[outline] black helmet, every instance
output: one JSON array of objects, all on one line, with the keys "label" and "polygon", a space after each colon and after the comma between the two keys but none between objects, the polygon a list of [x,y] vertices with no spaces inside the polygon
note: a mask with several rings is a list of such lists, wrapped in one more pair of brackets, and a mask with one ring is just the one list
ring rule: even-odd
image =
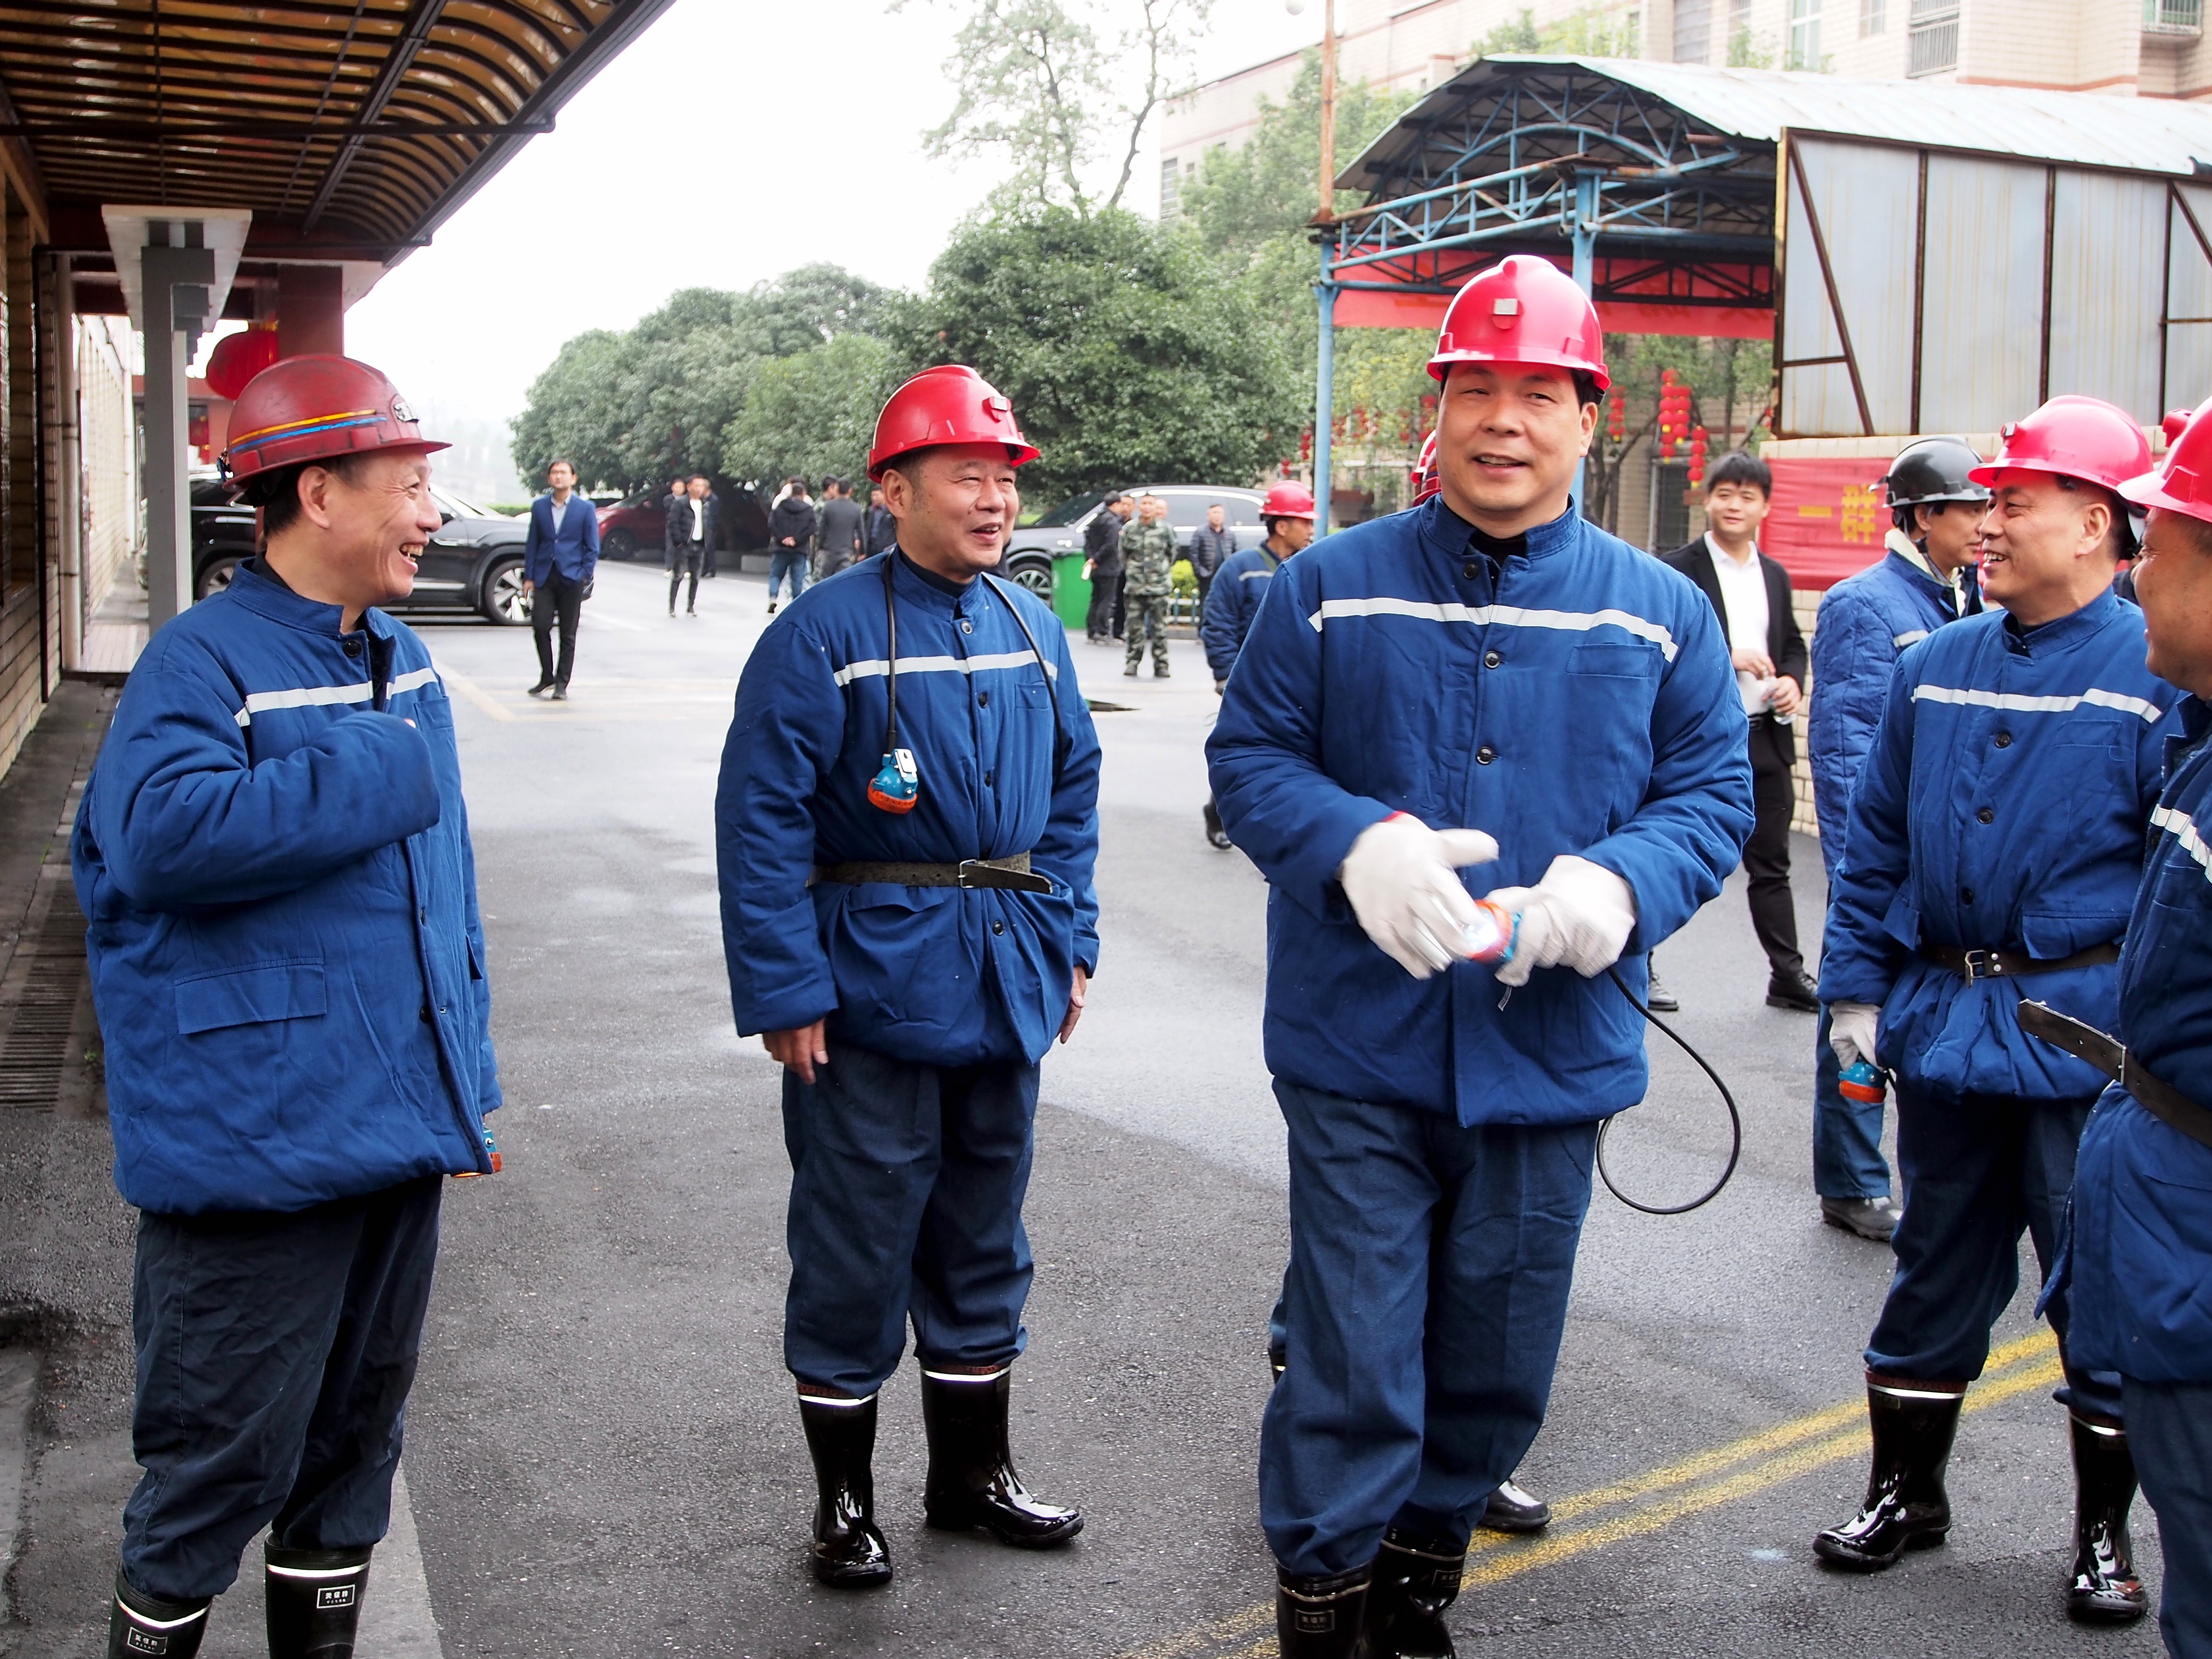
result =
[{"label": "black helmet", "polygon": [[1887,504],[1893,509],[1951,501],[1987,501],[1991,493],[1986,486],[1972,481],[1969,471],[1984,465],[1984,459],[1969,445],[1956,437],[1941,436],[1917,440],[1899,453],[1881,482],[1886,489]]}]

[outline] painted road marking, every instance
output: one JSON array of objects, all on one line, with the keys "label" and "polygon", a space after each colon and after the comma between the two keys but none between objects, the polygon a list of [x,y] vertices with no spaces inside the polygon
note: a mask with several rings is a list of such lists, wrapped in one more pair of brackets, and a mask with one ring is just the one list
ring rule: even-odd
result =
[{"label": "painted road marking", "polygon": [[[1815,1412],[1637,1476],[1554,1502],[1553,1528],[1533,1538],[1478,1532],[1472,1541],[1463,1584],[1468,1590],[1486,1587],[1669,1527],[1685,1518],[1760,1492],[1832,1463],[1869,1455],[1863,1396]],[[1271,1601],[1249,1607],[1222,1620],[1123,1654],[1120,1659],[1267,1659],[1277,1650]],[[2059,1381],[2063,1375],[2054,1339],[2045,1328],[1993,1351],[1983,1377],[1966,1395],[1964,1410],[1976,1412]],[[1627,1511],[1576,1529],[1571,1522],[1625,1506]]]},{"label": "painted road marking", "polygon": [[729,708],[734,695],[734,682],[711,680],[592,679],[577,698],[559,702],[534,700],[523,691],[495,694],[442,663],[439,671],[448,689],[491,719],[506,724],[533,720],[696,721],[697,708]]}]

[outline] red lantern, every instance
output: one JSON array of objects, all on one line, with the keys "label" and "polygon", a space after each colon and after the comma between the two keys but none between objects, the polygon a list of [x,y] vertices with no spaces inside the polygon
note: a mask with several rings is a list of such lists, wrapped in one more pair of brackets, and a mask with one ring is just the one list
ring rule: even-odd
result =
[{"label": "red lantern", "polygon": [[254,377],[278,360],[278,345],[274,326],[252,325],[244,331],[217,341],[210,354],[204,375],[210,391],[217,396],[234,402]]}]

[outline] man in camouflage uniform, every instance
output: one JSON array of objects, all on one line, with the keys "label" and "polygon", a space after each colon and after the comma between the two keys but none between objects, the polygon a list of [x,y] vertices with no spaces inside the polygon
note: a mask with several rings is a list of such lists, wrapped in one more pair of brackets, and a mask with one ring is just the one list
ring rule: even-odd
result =
[{"label": "man in camouflage uniform", "polygon": [[1169,678],[1167,632],[1172,567],[1177,553],[1175,535],[1166,519],[1166,504],[1158,496],[1146,495],[1139,504],[1139,524],[1125,531],[1120,541],[1126,574],[1124,592],[1127,599],[1125,676],[1136,677],[1141,663],[1147,633],[1152,639],[1155,678]]}]

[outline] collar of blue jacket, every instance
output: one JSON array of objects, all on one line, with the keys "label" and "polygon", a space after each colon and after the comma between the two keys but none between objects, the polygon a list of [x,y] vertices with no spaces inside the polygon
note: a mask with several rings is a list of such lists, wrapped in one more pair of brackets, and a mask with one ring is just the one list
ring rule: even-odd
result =
[{"label": "collar of blue jacket", "polygon": [[2108,586],[2081,609],[2049,622],[2031,627],[2022,625],[2009,611],[2002,614],[2002,632],[2007,648],[2016,655],[2030,657],[2063,651],[2094,637],[2112,620],[2123,602]]},{"label": "collar of blue jacket", "polygon": [[[260,556],[236,566],[229,588],[240,605],[268,619],[308,633],[341,637],[344,635],[343,606],[303,597],[266,568]],[[394,638],[394,620],[373,606],[363,611],[361,627],[379,641]]]}]

